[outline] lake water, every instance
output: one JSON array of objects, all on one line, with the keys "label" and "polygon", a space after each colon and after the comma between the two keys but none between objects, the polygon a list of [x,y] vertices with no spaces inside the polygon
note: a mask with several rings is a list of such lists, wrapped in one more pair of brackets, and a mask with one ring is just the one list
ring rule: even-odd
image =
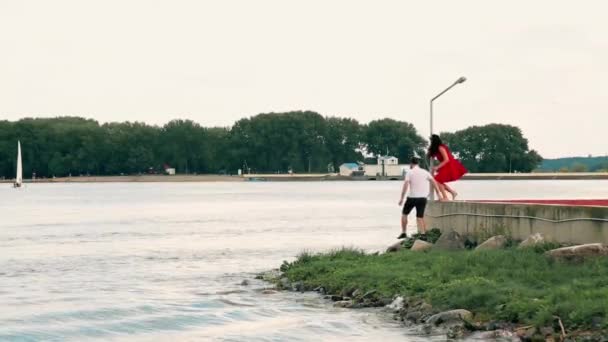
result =
[{"label": "lake water", "polygon": [[[336,309],[316,295],[291,293],[261,294],[260,290],[269,285],[253,279],[256,273],[280,266],[283,260],[292,260],[301,250],[322,251],[343,246],[355,246],[371,251],[382,250],[397,240],[400,209],[397,205],[401,182],[359,182],[251,183],[144,183],[88,184],[29,184],[23,189],[12,189],[9,184],[2,184],[0,190],[0,340],[21,341],[58,340],[206,340],[245,341],[394,340],[422,341],[429,339],[417,336],[377,310]],[[463,199],[608,198],[608,181],[463,181],[455,184]],[[251,282],[249,286],[239,285],[245,278]]]}]

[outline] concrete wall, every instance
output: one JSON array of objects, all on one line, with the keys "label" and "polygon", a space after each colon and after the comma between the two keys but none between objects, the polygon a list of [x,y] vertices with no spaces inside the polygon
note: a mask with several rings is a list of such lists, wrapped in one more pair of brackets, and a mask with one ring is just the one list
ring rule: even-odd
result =
[{"label": "concrete wall", "polygon": [[499,234],[507,235],[517,240],[522,240],[534,233],[541,233],[549,240],[562,243],[578,244],[599,242],[608,244],[608,207],[592,207],[498,203],[450,202],[430,202],[427,210],[428,227],[444,230],[452,229],[477,241]]}]

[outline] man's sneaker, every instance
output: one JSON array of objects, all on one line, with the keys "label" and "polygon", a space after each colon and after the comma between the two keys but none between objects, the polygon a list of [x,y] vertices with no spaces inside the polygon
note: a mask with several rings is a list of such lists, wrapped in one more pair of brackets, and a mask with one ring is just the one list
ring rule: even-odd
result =
[{"label": "man's sneaker", "polygon": [[402,234],[398,236],[397,239],[402,239],[407,238],[407,237],[406,233],[400,233]]}]

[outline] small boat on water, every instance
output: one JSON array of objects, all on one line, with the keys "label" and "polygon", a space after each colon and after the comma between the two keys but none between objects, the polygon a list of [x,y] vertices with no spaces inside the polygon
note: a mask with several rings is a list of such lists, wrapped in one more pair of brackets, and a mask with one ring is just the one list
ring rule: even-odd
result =
[{"label": "small boat on water", "polygon": [[23,182],[22,173],[23,175],[22,168],[22,163],[21,150],[20,141],[18,141],[17,158],[16,176],[14,184],[13,183],[14,188],[18,188],[22,187]]}]

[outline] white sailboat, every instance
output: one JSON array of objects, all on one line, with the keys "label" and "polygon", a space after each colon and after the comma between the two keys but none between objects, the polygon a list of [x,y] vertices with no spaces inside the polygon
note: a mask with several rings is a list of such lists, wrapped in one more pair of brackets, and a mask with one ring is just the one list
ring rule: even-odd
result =
[{"label": "white sailboat", "polygon": [[23,182],[22,173],[22,165],[21,150],[20,141],[18,141],[17,162],[16,176],[14,186],[16,188],[21,187]]}]

